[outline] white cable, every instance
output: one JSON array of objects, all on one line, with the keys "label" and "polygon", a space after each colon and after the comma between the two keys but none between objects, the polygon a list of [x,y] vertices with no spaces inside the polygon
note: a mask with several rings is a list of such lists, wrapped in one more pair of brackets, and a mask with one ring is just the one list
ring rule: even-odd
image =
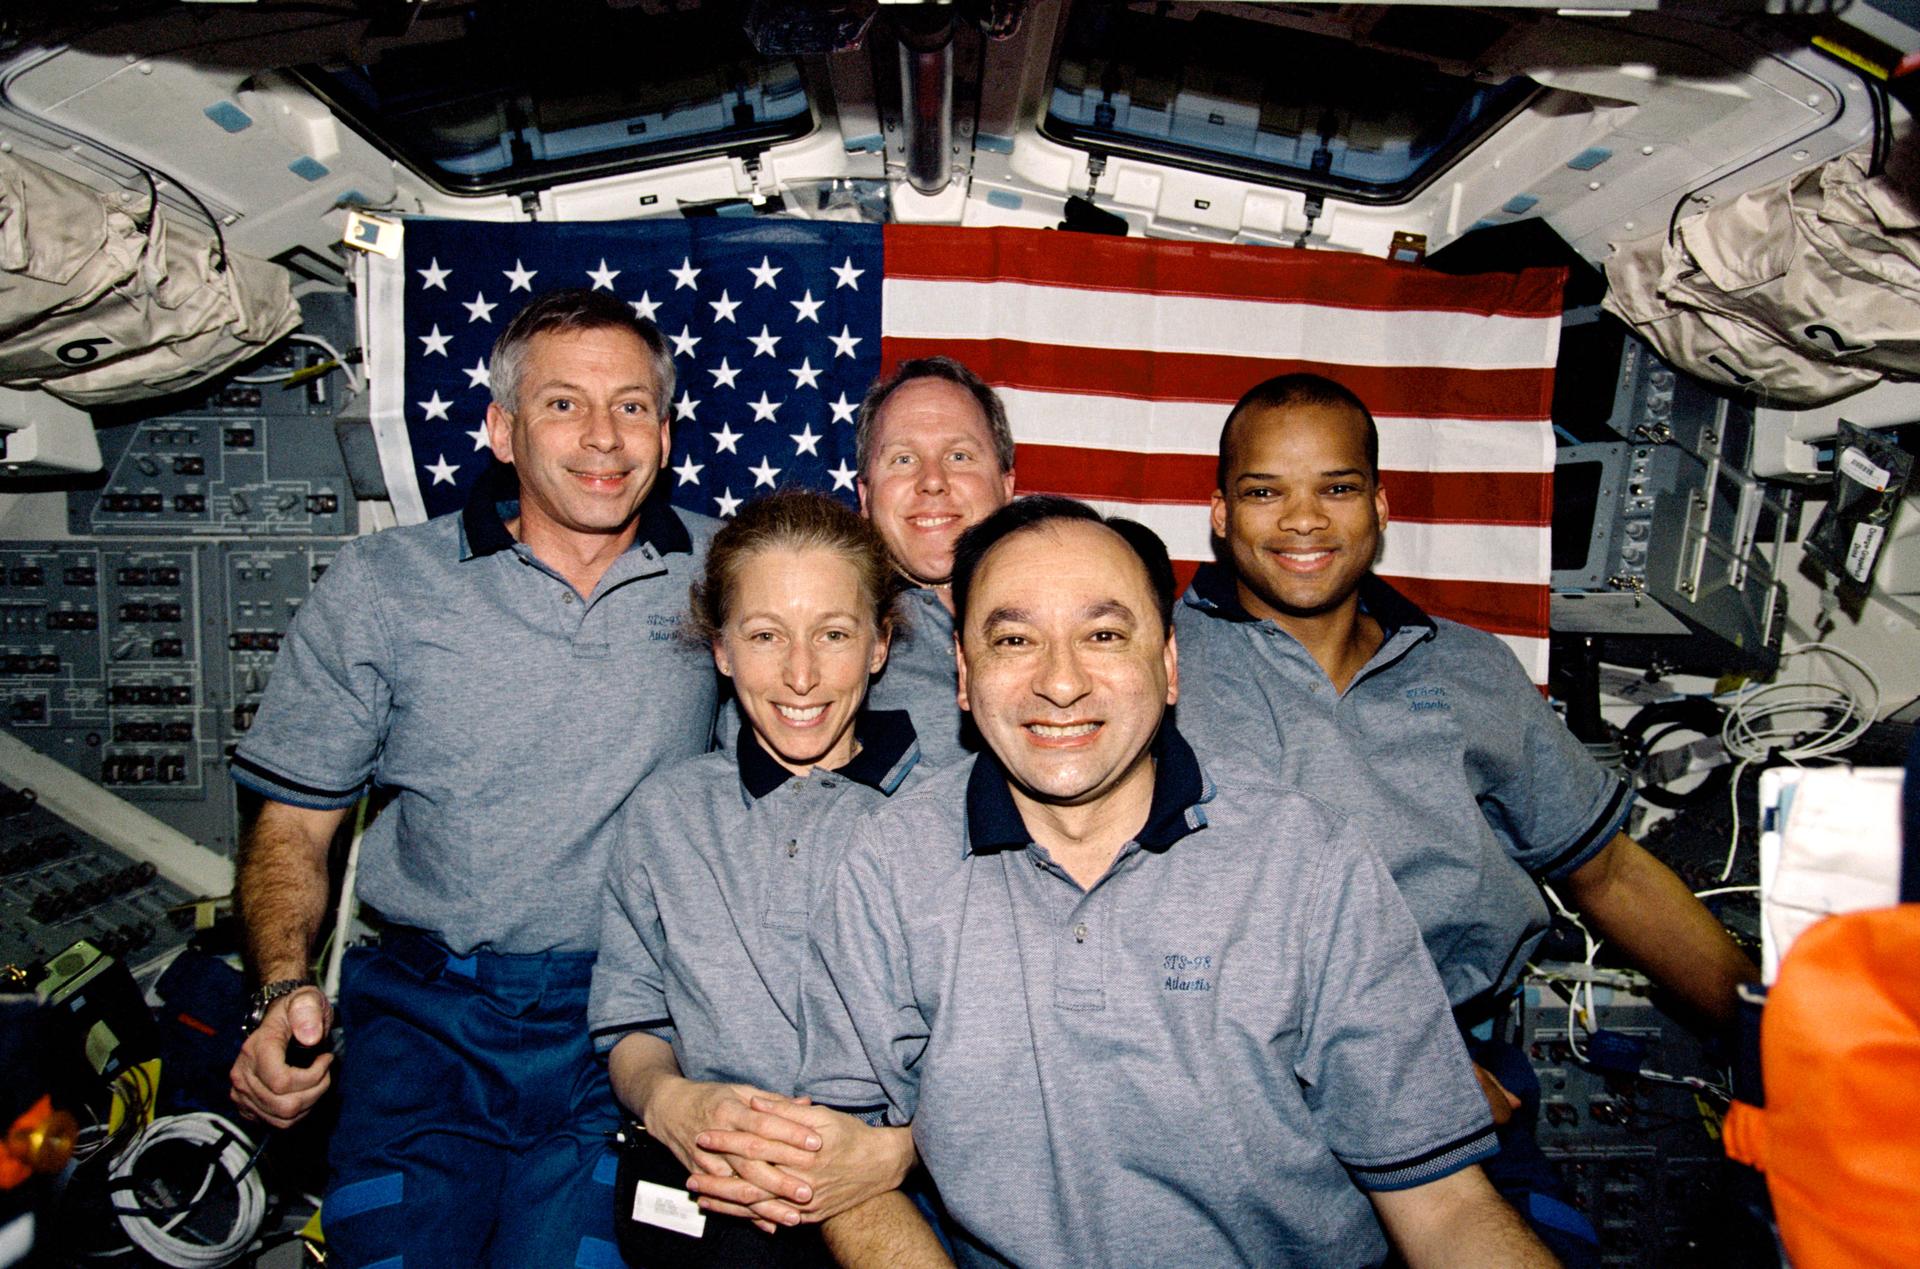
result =
[{"label": "white cable", "polygon": [[[318,347],[329,355],[344,374],[350,394],[358,395],[362,386],[358,374],[333,344],[321,336],[305,332],[295,332],[286,337],[289,342],[304,343]],[[275,370],[233,376],[233,381],[250,384],[282,383],[297,371]]]},{"label": "white cable", "polygon": [[[1584,1064],[1588,1057],[1575,1035],[1574,1026],[1577,1014],[1583,1026],[1590,1032],[1597,1030],[1597,1016],[1595,1012],[1593,977],[1597,955],[1603,941],[1595,937],[1580,918],[1563,903],[1551,886],[1542,884],[1542,891],[1560,915],[1580,930],[1584,941],[1584,954],[1582,962],[1587,971],[1585,981],[1577,984],[1567,992],[1567,1042],[1576,1060]],[[1577,1004],[1583,990],[1585,998],[1584,1008]]]},{"label": "white cable", "polygon": [[[253,1240],[263,1220],[266,1203],[265,1186],[253,1165],[257,1156],[240,1130],[227,1119],[203,1111],[161,1118],[144,1128],[112,1164],[111,1175],[116,1181],[133,1177],[141,1160],[157,1143],[178,1141],[218,1149],[217,1157],[207,1168],[194,1193],[149,1216],[122,1209],[117,1215],[132,1243],[163,1264],[184,1269],[227,1265],[238,1259]],[[238,1203],[230,1232],[216,1243],[190,1241],[172,1231],[193,1213],[194,1209],[222,1173],[236,1185]]]},{"label": "white cable", "polygon": [[[1728,853],[1719,880],[1730,879],[1740,837],[1739,787],[1748,766],[1776,757],[1797,765],[1805,759],[1826,757],[1851,747],[1877,721],[1882,689],[1874,673],[1857,657],[1829,643],[1817,642],[1785,650],[1782,660],[1820,652],[1852,668],[1864,681],[1868,694],[1865,698],[1844,687],[1809,682],[1776,682],[1743,693],[1729,708],[1721,732],[1722,745],[1737,764],[1729,787],[1732,822]],[[1810,715],[1829,719],[1824,726],[1809,727],[1796,721]]]},{"label": "white cable", "polygon": [[357,875],[362,844],[366,827],[369,798],[362,798],[356,807],[354,828],[346,863],[329,954],[322,978],[321,987],[330,1004],[337,1002],[345,952],[357,910]]}]

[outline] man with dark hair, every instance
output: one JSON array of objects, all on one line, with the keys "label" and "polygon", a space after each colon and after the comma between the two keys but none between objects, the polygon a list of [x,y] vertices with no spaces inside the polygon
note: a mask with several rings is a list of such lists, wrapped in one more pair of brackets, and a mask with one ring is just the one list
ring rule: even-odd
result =
[{"label": "man with dark hair", "polygon": [[954,552],[953,591],[961,637],[960,701],[977,721],[986,749],[859,823],[813,925],[814,957],[803,991],[803,1090],[819,1103],[868,1109],[912,1133],[957,1229],[953,1245],[961,1265],[1372,1264],[1388,1254],[1381,1227],[1412,1266],[1544,1266],[1552,1261],[1473,1166],[1492,1151],[1491,1121],[1410,916],[1357,824],[1231,757],[1195,751],[1165,717],[1179,693],[1171,565],[1153,533],[1066,499],[1026,498],[970,529]]},{"label": "man with dark hair", "polygon": [[[675,637],[679,615],[713,522],[671,510],[657,477],[668,455],[672,363],[660,334],[613,297],[577,289],[536,298],[509,325],[494,348],[487,428],[499,469],[482,479],[463,513],[358,539],[343,548],[292,624],[255,723],[233,757],[233,778],[268,799],[242,846],[236,890],[257,992],[250,1034],[232,1071],[233,1095],[243,1112],[281,1128],[306,1115],[339,1071],[342,1098],[323,1216],[331,1264],[604,1264],[614,1252],[607,1134],[619,1122],[604,1068],[594,1056],[585,1017],[610,821],[640,779],[657,767],[700,752],[710,731],[716,693],[708,657]],[[290,1061],[290,1045],[319,1045],[332,1019],[309,970],[329,898],[329,847],[347,812],[371,788],[392,796],[364,835],[357,889],[383,929],[380,946],[348,951],[339,1004],[350,1047],[302,1066]]]},{"label": "man with dark hair", "polygon": [[1481,1037],[1472,1047],[1497,1119],[1524,1107],[1493,1173],[1569,1261],[1592,1261],[1590,1225],[1560,1201],[1525,1122],[1538,1103],[1525,1057],[1490,1036],[1549,920],[1539,883],[1552,882],[1595,930],[1701,1015],[1724,1024],[1734,1015],[1736,985],[1758,976],[1753,965],[1679,879],[1622,832],[1632,795],[1621,779],[1594,763],[1544,701],[1509,649],[1492,635],[1426,614],[1372,573],[1388,517],[1388,493],[1379,479],[1377,426],[1363,404],[1342,385],[1312,375],[1289,375],[1260,384],[1236,405],[1223,429],[1211,522],[1230,563],[1202,568],[1175,615],[1182,653],[1182,725],[1249,753],[1289,783],[1314,790],[1368,828],[1418,923],[1462,1026]]},{"label": "man with dark hair", "polygon": [[906,709],[913,718],[927,762],[944,766],[966,756],[971,746],[955,701],[950,580],[954,544],[965,530],[1008,502],[1014,490],[1014,444],[1004,407],[997,393],[976,374],[950,357],[936,356],[909,361],[875,383],[860,405],[856,437],[860,506],[887,545],[898,571],[909,584],[902,598],[902,619],[887,668],[873,687],[869,703],[876,709]]}]

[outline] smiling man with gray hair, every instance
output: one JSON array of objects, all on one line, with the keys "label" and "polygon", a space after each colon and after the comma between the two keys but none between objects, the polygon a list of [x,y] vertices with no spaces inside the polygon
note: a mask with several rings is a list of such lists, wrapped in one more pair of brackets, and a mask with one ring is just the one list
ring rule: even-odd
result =
[{"label": "smiling man with gray hair", "polygon": [[[675,634],[712,522],[670,509],[657,479],[668,454],[672,363],[660,334],[613,297],[576,289],[535,298],[506,329],[493,352],[489,441],[518,482],[482,479],[464,513],[359,539],[344,546],[293,622],[256,721],[233,757],[233,778],[268,799],[241,849],[237,891],[257,992],[252,1031],[232,1071],[233,1095],[244,1113],[281,1127],[305,1116],[339,1072],[342,1100],[323,1209],[330,1262],[536,1266],[613,1261],[610,1133],[618,1113],[588,1036],[585,1009],[598,932],[598,900],[615,811],[650,770],[700,752],[710,731],[716,691],[709,659]],[[304,1068],[289,1061],[291,1044],[317,1045],[330,1024],[329,1005],[308,974],[328,900],[328,848],[349,809],[372,789],[392,796],[364,836],[358,893],[384,927],[379,946],[348,951],[339,1004],[351,1045]]]}]

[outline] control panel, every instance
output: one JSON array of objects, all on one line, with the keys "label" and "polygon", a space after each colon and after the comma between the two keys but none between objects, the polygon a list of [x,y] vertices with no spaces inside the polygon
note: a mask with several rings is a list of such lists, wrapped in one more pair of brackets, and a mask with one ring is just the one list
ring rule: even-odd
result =
[{"label": "control panel", "polygon": [[192,915],[185,906],[192,896],[158,875],[152,864],[131,860],[42,807],[32,790],[0,787],[0,967],[11,966],[29,972],[82,938],[137,969],[184,942],[191,935]]},{"label": "control panel", "polygon": [[[101,488],[72,492],[68,499],[69,531],[76,535],[176,536],[348,536],[356,530],[357,512],[345,461],[332,425],[339,403],[339,376],[317,371],[331,354],[314,345],[290,341],[281,343],[250,376],[265,382],[226,381],[188,409],[127,422],[103,421],[97,432],[107,479]],[[302,302],[303,326],[339,349],[354,345],[346,296],[316,295]]]},{"label": "control panel", "polygon": [[1692,1087],[1678,1081],[1690,1078],[1715,1086],[1724,1078],[1693,1035],[1662,1013],[1643,995],[1604,986],[1594,987],[1595,1034],[1576,1021],[1569,1039],[1565,982],[1536,978],[1527,983],[1519,1031],[1542,1085],[1537,1140],[1568,1190],[1572,1203],[1592,1222],[1600,1238],[1601,1264],[1612,1266],[1743,1263],[1738,1256],[1718,1258],[1751,1231],[1752,1222],[1732,1208],[1729,1162],[1719,1139],[1719,1119],[1727,1104],[1718,1088]]},{"label": "control panel", "polygon": [[[232,854],[238,834],[237,797],[226,767],[234,745],[250,726],[291,618],[342,543],[358,532],[360,513],[334,421],[346,390],[338,370],[298,377],[332,353],[298,340],[282,343],[243,379],[229,379],[167,413],[103,412],[95,419],[107,475],[102,485],[66,494],[69,538],[0,541],[0,701],[7,733],[218,853]],[[340,350],[356,344],[347,296],[319,295],[302,301],[304,329]]]}]

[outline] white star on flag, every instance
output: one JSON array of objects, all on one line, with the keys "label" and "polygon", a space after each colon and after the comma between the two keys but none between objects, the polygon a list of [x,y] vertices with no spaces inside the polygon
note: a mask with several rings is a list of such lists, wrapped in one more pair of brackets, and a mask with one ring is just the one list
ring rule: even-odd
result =
[{"label": "white star on flag", "polygon": [[859,405],[848,400],[846,394],[843,390],[836,401],[828,404],[833,413],[832,423],[854,423]]},{"label": "white star on flag", "polygon": [[714,387],[725,386],[731,388],[740,373],[738,369],[732,368],[727,359],[723,357],[719,367],[708,371],[714,378]]},{"label": "white star on flag", "polygon": [[716,496],[714,500],[718,506],[718,515],[723,518],[731,517],[737,510],[742,501],[732,495],[730,488],[725,488],[721,495]]},{"label": "white star on flag", "polygon": [[673,356],[692,356],[697,345],[701,341],[701,337],[695,336],[691,333],[690,327],[684,325],[680,333],[669,337],[673,345]]},{"label": "white star on flag", "polygon": [[674,404],[675,421],[690,421],[695,419],[695,413],[701,401],[691,398],[690,392],[683,389],[681,396]]},{"label": "white star on flag", "polygon": [[503,274],[510,281],[509,293],[520,290],[531,291],[531,281],[539,271],[526,269],[521,260],[517,258],[513,270],[502,270]]},{"label": "white star on flag", "polygon": [[775,279],[782,270],[781,266],[771,266],[769,257],[764,256],[760,266],[751,268],[750,272],[755,279],[754,283],[755,289],[762,287],[776,287]]},{"label": "white star on flag", "polygon": [[471,302],[463,302],[463,306],[469,313],[469,323],[480,321],[491,323],[490,313],[499,305],[485,301],[483,292],[477,292],[475,300]]},{"label": "white star on flag", "polygon": [[723,423],[721,430],[711,435],[716,444],[716,452],[728,452],[737,453],[736,444],[741,435],[732,431],[730,425]]},{"label": "white star on flag", "polygon": [[430,333],[418,337],[424,346],[423,356],[447,356],[446,349],[453,337],[441,334],[439,327],[436,323],[432,328]]},{"label": "white star on flag", "polygon": [[783,402],[772,402],[764,390],[756,402],[749,403],[754,413],[754,421],[773,421],[778,409]]},{"label": "white star on flag", "polygon": [[727,291],[723,289],[721,296],[718,300],[708,302],[714,311],[714,319],[716,323],[720,321],[735,322],[734,312],[740,307],[741,301],[732,301]]},{"label": "white star on flag", "polygon": [[592,289],[605,289],[612,290],[614,279],[619,276],[620,270],[609,268],[604,257],[599,260],[599,267],[594,270],[588,270],[587,275],[592,282]]},{"label": "white star on flag", "polygon": [[755,488],[765,485],[769,488],[775,488],[775,480],[781,469],[772,467],[769,463],[764,454],[761,463],[757,466],[746,468],[755,478]]},{"label": "white star on flag", "polygon": [[756,356],[774,356],[776,346],[782,337],[770,333],[768,327],[763,324],[761,332],[756,336],[748,336],[749,342],[753,344]]},{"label": "white star on flag", "polygon": [[836,357],[845,357],[852,358],[856,356],[855,350],[858,344],[862,342],[862,337],[852,335],[849,327],[844,324],[842,330],[838,336],[828,336],[834,347]]},{"label": "white star on flag", "polygon": [[801,365],[788,371],[796,380],[795,386],[796,390],[801,387],[818,387],[818,382],[821,371],[811,367],[810,359],[804,358]]},{"label": "white star on flag", "polygon": [[649,321],[654,321],[662,302],[652,301],[648,292],[644,291],[641,297],[638,301],[629,301],[635,315]]},{"label": "white star on flag", "polygon": [[803,424],[802,433],[790,435],[796,446],[796,457],[802,454],[809,454],[818,455],[817,445],[821,437],[811,432],[810,424]]},{"label": "white star on flag", "polygon": [[425,421],[448,418],[448,411],[452,403],[444,400],[440,397],[436,389],[431,395],[429,399],[417,403],[425,412]]},{"label": "white star on flag", "polygon": [[847,256],[842,266],[833,267],[831,270],[836,276],[835,290],[844,287],[858,290],[857,279],[864,274],[865,270],[853,267],[851,257]]},{"label": "white star on flag", "polygon": [[435,464],[425,465],[424,469],[433,476],[432,484],[453,484],[459,469],[458,465],[449,464],[443,452]]},{"label": "white star on flag", "polygon": [[699,475],[704,470],[705,464],[695,464],[690,453],[684,457],[682,464],[672,469],[678,477],[681,485],[698,483]]},{"label": "white star on flag", "polygon": [[690,257],[684,257],[682,266],[678,269],[670,269],[668,273],[676,279],[675,290],[682,289],[697,289],[696,280],[701,270],[692,266]]},{"label": "white star on flag", "polygon": [[837,467],[830,469],[828,473],[833,479],[833,489],[836,491],[840,489],[855,490],[856,471],[849,466],[843,457]]},{"label": "white star on flag", "polygon": [[796,323],[808,321],[818,322],[817,313],[819,308],[823,306],[824,301],[813,300],[810,289],[803,294],[802,300],[789,302],[797,309]]},{"label": "white star on flag", "polygon": [[469,380],[468,388],[486,387],[490,388],[490,371],[486,362],[482,359],[476,361],[474,367],[462,370]]},{"label": "white star on flag", "polygon": [[474,451],[480,451],[490,447],[490,438],[487,426],[484,420],[474,429],[465,434],[474,440]]},{"label": "white star on flag", "polygon": [[435,289],[446,290],[445,281],[451,274],[451,270],[441,268],[438,263],[437,258],[433,258],[428,267],[416,271],[423,277],[423,289]]}]

